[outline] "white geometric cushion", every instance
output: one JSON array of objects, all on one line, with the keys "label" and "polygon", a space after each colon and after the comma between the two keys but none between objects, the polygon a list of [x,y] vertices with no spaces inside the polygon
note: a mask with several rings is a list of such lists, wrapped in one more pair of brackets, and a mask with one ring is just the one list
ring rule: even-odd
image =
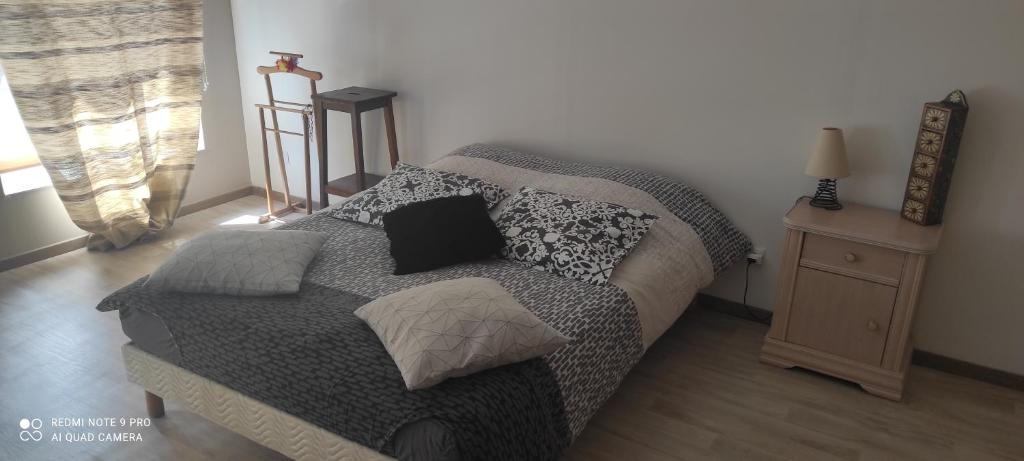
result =
[{"label": "white geometric cushion", "polygon": [[327,239],[327,234],[294,230],[252,231],[231,230],[210,232],[196,237],[175,250],[170,256],[148,279],[145,286],[154,290],[237,295],[264,296],[297,292],[307,265],[311,262]]},{"label": "white geometric cushion", "polygon": [[518,302],[496,281],[486,278],[463,278],[436,282],[411,288],[379,298],[357,309],[354,314],[366,322],[381,340],[398,367],[409,390],[427,388],[452,377],[463,376],[498,366],[522,361],[547,354],[568,343],[569,339],[543,322]]}]

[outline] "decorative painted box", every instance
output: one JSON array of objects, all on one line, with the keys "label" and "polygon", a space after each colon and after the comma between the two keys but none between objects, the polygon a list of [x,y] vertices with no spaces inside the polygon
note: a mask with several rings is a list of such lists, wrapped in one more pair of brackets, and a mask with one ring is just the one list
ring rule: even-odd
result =
[{"label": "decorative painted box", "polygon": [[943,101],[925,103],[906,189],[901,214],[904,218],[922,225],[931,225],[941,223],[945,204],[969,108],[965,95],[959,90],[954,90]]}]

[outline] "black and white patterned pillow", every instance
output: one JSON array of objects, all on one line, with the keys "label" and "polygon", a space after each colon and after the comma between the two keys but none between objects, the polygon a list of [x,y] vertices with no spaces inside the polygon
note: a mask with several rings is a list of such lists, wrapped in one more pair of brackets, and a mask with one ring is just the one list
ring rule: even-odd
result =
[{"label": "black and white patterned pillow", "polygon": [[508,196],[509,194],[498,186],[480,179],[454,173],[428,169],[401,163],[379,183],[358,197],[346,202],[331,212],[331,216],[340,219],[372,224],[380,226],[384,215],[404,205],[438,198],[478,194],[483,196],[489,209]]},{"label": "black and white patterned pillow", "polygon": [[623,260],[649,230],[658,217],[642,211],[614,204],[571,197],[530,188],[524,188],[511,198],[496,223],[507,243],[501,254],[507,258],[551,273],[581,280],[601,286],[607,283],[615,266]]}]

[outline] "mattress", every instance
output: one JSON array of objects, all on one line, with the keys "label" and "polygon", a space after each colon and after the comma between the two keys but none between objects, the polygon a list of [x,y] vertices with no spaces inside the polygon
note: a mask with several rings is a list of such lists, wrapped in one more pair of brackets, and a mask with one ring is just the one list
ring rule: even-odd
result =
[{"label": "mattress", "polygon": [[[497,416],[508,408],[475,409],[458,414],[421,412],[417,418],[381,415],[380,432],[359,431],[338,422],[346,411],[373,411],[373,407],[356,408],[364,398],[341,401],[339,409],[300,414],[308,405],[284,401],[275,407],[340,436],[402,459],[514,458],[556,459],[579,433],[650,344],[677,319],[697,291],[749,248],[749,241],[700,195],[686,186],[651,173],[554,161],[484,145],[472,144],[430,166],[482,178],[513,192],[526,186],[640,208],[660,216],[651,231],[613,273],[610,285],[603,288],[549,274],[501,260],[459,265],[419,274],[393,277],[387,239],[380,228],[337,220],[322,212],[284,227],[329,233],[330,239],[305,276],[304,293],[327,289],[359,299],[371,299],[410,287],[440,280],[469,276],[494,277],[542,320],[579,341],[537,361],[498,368],[512,380],[538,390],[533,401],[521,396],[504,404],[523,408],[506,414],[505,418],[536,417],[534,425],[552,427],[544,433],[550,443],[540,452],[518,451],[521,444],[543,445],[534,434]],[[205,363],[199,359],[208,344],[194,332],[203,330],[201,314],[181,315],[180,295],[163,297],[147,292],[136,284],[114,294],[100,305],[101,310],[120,310],[123,330],[138,348],[257,401],[276,402],[249,384],[253,377],[221,372],[215,362]],[[486,373],[451,380],[450,388],[473,394],[478,386],[499,386]],[[234,300],[195,298],[190,304],[211,303],[245,309],[246,297]],[[341,394],[373,396],[374,389],[355,388]],[[442,382],[435,398],[452,404]],[[396,414],[408,412],[410,403],[390,405]],[[334,356],[322,367],[345,367]],[[467,405],[488,406],[487,402],[458,401]],[[388,370],[378,370],[381,381],[389,379]],[[403,401],[403,394],[391,394],[388,398]],[[421,399],[413,405],[430,405]]]},{"label": "mattress", "polygon": [[131,344],[125,344],[121,349],[128,380],[142,386],[148,391],[163,398],[177,402],[185,408],[258,443],[298,461],[384,461],[393,459],[307,422],[234,390],[174,365]]}]

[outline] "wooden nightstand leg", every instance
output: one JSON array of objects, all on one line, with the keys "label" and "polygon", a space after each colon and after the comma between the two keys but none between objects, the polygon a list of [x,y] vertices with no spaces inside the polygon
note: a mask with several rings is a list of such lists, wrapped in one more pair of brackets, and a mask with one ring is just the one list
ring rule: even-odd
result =
[{"label": "wooden nightstand leg", "polygon": [[159,418],[165,416],[164,402],[162,398],[145,390],[147,413],[150,418]]},{"label": "wooden nightstand leg", "polygon": [[872,385],[866,384],[860,384],[860,387],[865,391],[873,395],[890,400],[897,401],[902,401],[902,389],[894,389]]},{"label": "wooden nightstand leg", "polygon": [[387,136],[391,167],[394,168],[399,160],[399,156],[397,146],[397,140],[394,116],[393,104],[390,100],[387,105],[383,108],[384,112],[384,119]]},{"label": "wooden nightstand leg", "polygon": [[762,354],[760,356],[760,361],[763,363],[783,368],[792,368],[797,366],[792,362],[769,355]]},{"label": "wooden nightstand leg", "polygon": [[363,141],[361,123],[361,113],[355,110],[351,114],[351,125],[353,144],[353,148],[357,189],[362,190],[366,189],[365,180],[365,168],[363,150]]},{"label": "wooden nightstand leg", "polygon": [[792,368],[798,365],[788,359],[781,357],[777,351],[781,352],[778,348],[776,340],[770,338],[766,338],[759,357],[761,362],[767,364],[783,368]]},{"label": "wooden nightstand leg", "polygon": [[318,98],[314,98],[315,130],[318,157],[320,209],[326,208],[329,204],[328,195],[326,188],[328,182],[327,157],[327,127],[326,122],[327,112]]}]

